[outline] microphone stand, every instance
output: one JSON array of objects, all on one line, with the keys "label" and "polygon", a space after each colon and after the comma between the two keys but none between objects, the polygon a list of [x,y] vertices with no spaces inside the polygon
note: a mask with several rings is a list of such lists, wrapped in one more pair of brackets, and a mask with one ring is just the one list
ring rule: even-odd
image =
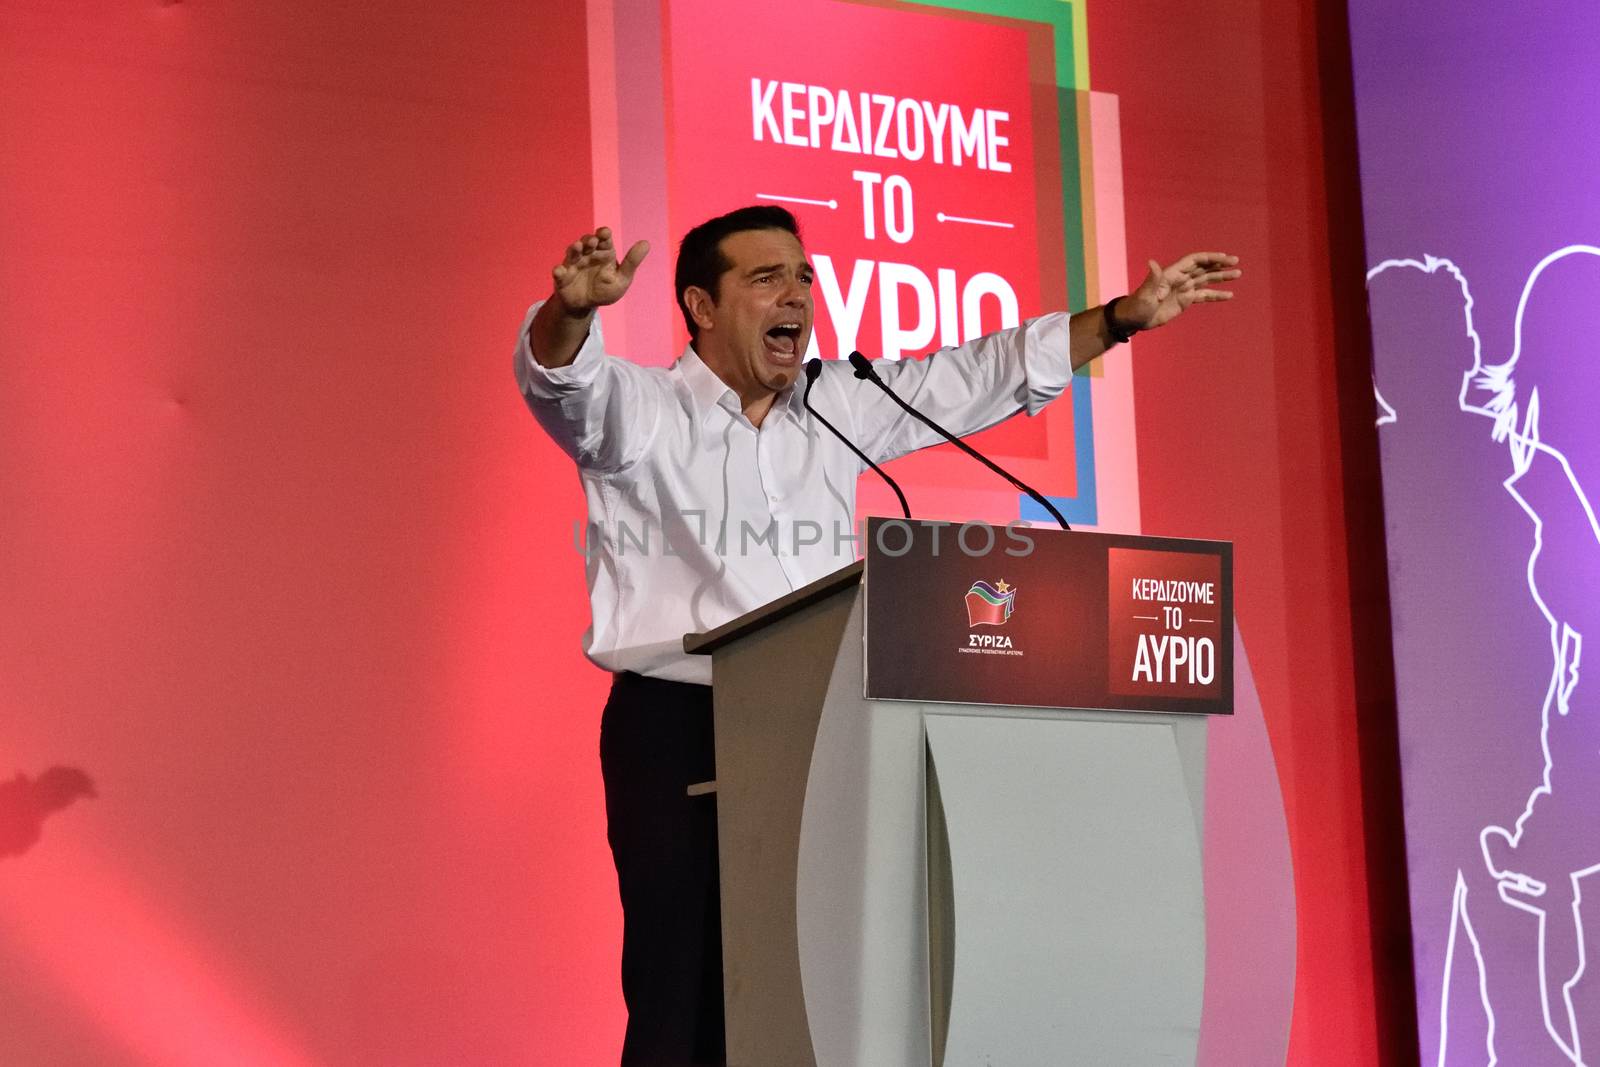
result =
[{"label": "microphone stand", "polygon": [[839,439],[864,463],[879,475],[896,494],[906,519],[910,520],[912,516],[905,496],[896,482],[880,467],[868,457],[825,418],[812,407],[809,399],[811,390],[822,369],[820,360],[810,360],[803,365],[807,381],[802,397],[803,405],[807,411]]},{"label": "microphone stand", "polygon": [[860,352],[851,352],[849,360],[857,378],[870,381],[879,387],[900,407],[1036,501],[1056,520],[1063,530],[1071,531],[1071,527],[1048,499],[1007,472],[905,401],[883,381],[871,364]]}]

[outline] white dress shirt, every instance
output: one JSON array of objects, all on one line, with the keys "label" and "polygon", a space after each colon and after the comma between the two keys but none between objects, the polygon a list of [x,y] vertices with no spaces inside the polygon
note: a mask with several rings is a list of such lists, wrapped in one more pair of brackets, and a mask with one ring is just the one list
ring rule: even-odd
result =
[{"label": "white dress shirt", "polygon": [[[847,565],[858,556],[853,525],[860,460],[802,407],[803,377],[777,397],[758,430],[744,415],[737,397],[689,346],[670,368],[647,368],[605,353],[598,318],[571,365],[547,370],[533,358],[527,336],[536,303],[524,321],[515,356],[516,379],[533,416],[575,462],[587,501],[586,573],[593,622],[583,638],[584,653],[599,667],[709,685],[711,658],[683,653],[683,634],[710,630]],[[882,378],[910,403],[958,436],[973,433],[1025,410],[1032,415],[1066,389],[1071,378],[1067,314],[1055,312],[920,360],[878,361]],[[879,464],[943,440],[840,361],[826,360],[811,394],[811,406]]]}]

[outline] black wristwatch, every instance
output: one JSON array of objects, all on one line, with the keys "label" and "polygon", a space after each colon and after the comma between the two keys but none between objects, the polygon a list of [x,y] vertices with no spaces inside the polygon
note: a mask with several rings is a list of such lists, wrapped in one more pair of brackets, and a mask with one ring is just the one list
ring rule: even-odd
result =
[{"label": "black wristwatch", "polygon": [[1124,297],[1119,296],[1106,303],[1103,308],[1103,314],[1107,331],[1116,343],[1127,343],[1138,330],[1137,328],[1125,330],[1119,329],[1115,322],[1114,313],[1116,306]]}]

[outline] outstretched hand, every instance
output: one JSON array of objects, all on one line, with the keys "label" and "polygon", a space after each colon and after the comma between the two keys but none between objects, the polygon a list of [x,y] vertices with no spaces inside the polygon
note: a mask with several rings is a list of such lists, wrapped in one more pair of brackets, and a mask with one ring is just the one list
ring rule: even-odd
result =
[{"label": "outstretched hand", "polygon": [[612,304],[621,299],[631,285],[635,273],[650,249],[646,241],[636,242],[621,260],[617,260],[610,228],[600,227],[595,231],[575,241],[567,248],[563,262],[552,269],[556,298],[572,314],[585,314],[598,307]]},{"label": "outstretched hand", "polygon": [[1116,303],[1115,317],[1119,325],[1138,330],[1149,330],[1163,325],[1180,315],[1190,304],[1230,300],[1234,294],[1230,290],[1213,288],[1217,283],[1234,281],[1243,273],[1235,267],[1239,257],[1217,252],[1200,252],[1186,255],[1170,266],[1163,268],[1154,260],[1148,261],[1149,272],[1138,288]]}]

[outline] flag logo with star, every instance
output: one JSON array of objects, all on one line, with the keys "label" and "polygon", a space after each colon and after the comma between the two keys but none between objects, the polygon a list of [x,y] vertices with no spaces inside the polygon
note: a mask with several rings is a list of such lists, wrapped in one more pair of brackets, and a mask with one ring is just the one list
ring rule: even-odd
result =
[{"label": "flag logo with star", "polygon": [[982,580],[975,581],[965,595],[965,599],[970,627],[985,625],[1003,625],[1013,614],[1017,589],[1003,580],[994,585]]}]

